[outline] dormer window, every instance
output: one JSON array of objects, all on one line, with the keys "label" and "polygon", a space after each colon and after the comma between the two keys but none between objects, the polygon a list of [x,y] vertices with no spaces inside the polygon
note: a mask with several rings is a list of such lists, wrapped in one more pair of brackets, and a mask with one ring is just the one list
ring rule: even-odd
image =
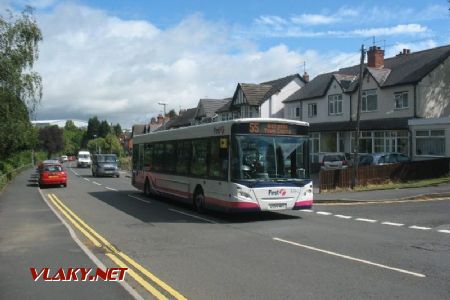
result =
[{"label": "dormer window", "polygon": [[328,98],[328,110],[329,115],[341,115],[342,113],[342,94],[338,94],[334,95],[329,95]]}]

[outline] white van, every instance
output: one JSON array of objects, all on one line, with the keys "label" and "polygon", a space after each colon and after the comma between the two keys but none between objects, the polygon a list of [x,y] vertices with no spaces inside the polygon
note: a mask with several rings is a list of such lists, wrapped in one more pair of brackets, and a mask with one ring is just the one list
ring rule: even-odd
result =
[{"label": "white van", "polygon": [[77,167],[91,167],[92,163],[91,156],[89,151],[80,151],[78,152],[77,161]]}]

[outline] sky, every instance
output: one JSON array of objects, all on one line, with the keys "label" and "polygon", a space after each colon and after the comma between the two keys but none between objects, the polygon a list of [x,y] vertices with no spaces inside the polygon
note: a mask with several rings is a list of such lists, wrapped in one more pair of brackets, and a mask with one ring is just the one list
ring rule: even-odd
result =
[{"label": "sky", "polygon": [[43,40],[39,46],[39,58],[34,67],[43,77],[43,97],[36,114],[36,119],[76,119],[87,120],[94,115],[130,129],[132,124],[149,122],[150,118],[162,112],[163,108],[158,102],[167,103],[167,111],[195,107],[200,98],[223,98],[232,96],[238,83],[259,83],[306,71],[313,77],[319,74],[359,63],[359,48],[364,44],[366,48],[375,44],[385,49],[386,57],[393,56],[406,47],[414,51],[450,44],[450,3],[446,0],[416,1],[355,1],[249,0],[245,1],[167,0],[136,0],[132,1],[106,0],[89,1],[85,0],[66,1],[50,0],[0,0],[0,14],[4,15],[8,9],[18,13],[27,5],[34,6],[36,19],[43,34]]}]

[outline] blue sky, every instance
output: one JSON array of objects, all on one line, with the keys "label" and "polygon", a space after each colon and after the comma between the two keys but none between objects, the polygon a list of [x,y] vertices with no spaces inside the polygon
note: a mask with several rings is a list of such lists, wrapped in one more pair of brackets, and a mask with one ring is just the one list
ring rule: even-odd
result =
[{"label": "blue sky", "polygon": [[40,58],[35,67],[41,73],[44,83],[44,95],[38,111],[38,118],[69,118],[86,119],[94,114],[129,127],[133,123],[144,122],[161,111],[158,101],[166,101],[174,109],[194,107],[202,97],[221,98],[231,96],[238,82],[256,83],[274,79],[295,73],[303,74],[303,63],[306,62],[307,70],[312,76],[357,63],[360,44],[372,45],[374,37],[378,46],[385,47],[387,57],[392,56],[403,48],[410,48],[413,52],[450,43],[450,4],[445,0],[421,1],[365,1],[358,3],[351,1],[270,1],[266,0],[234,1],[179,0],[161,1],[138,0],[134,1],[81,0],[73,1],[45,0],[0,0],[0,9],[2,13],[8,8],[19,12],[26,3],[36,7],[36,18],[45,38],[40,47]]}]

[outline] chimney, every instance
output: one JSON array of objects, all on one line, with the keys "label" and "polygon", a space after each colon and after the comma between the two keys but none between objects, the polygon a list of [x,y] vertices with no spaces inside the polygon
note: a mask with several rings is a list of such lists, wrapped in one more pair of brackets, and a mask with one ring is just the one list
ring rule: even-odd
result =
[{"label": "chimney", "polygon": [[381,48],[376,46],[373,46],[369,48],[368,55],[368,62],[367,66],[369,67],[378,68],[382,68],[384,65],[384,50],[381,50]]},{"label": "chimney", "polygon": [[405,48],[396,56],[402,56],[409,55],[411,53],[410,49]]},{"label": "chimney", "polygon": [[164,120],[164,118],[160,113],[157,118],[157,122],[158,124],[162,124]]},{"label": "chimney", "polygon": [[305,71],[302,77],[303,77],[304,80],[307,84],[309,81],[309,74]]}]

